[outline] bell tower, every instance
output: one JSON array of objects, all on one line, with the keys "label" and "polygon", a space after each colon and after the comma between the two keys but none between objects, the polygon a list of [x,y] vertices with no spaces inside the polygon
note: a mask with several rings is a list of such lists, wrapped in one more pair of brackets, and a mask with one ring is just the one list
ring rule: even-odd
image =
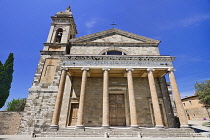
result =
[{"label": "bell tower", "polygon": [[70,6],[65,10],[67,11],[61,11],[56,14],[53,16],[51,18],[53,22],[52,22],[50,30],[46,43],[44,43],[44,48],[42,52],[51,51],[60,51],[64,53],[64,54],[68,54],[69,52],[68,44],[68,40],[74,38],[77,33],[76,25],[71,11]]},{"label": "bell tower", "polygon": [[[76,37],[75,36],[77,33],[76,25],[71,11],[70,6],[64,11],[59,12],[51,17],[52,21],[50,29],[47,40],[44,44],[43,50],[40,51],[41,55],[34,78],[31,88],[29,90],[29,96],[26,103],[25,114],[22,116],[27,116],[22,118],[21,122],[20,131],[26,134],[33,132],[43,131],[44,129],[48,128],[51,123],[52,112],[53,112],[58,91],[60,78],[62,73],[62,62],[61,57],[67,54],[69,54],[70,46],[69,40]],[[29,117],[26,113],[30,113],[33,112]],[[47,120],[41,121],[38,120],[43,120],[44,117]],[[34,121],[30,121],[32,117]],[[35,126],[43,126],[39,128]],[[48,102],[44,102],[44,100]]]}]

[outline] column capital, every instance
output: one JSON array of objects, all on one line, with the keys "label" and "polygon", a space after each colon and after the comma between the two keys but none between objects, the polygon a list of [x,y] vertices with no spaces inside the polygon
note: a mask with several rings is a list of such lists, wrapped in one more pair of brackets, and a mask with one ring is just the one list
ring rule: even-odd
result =
[{"label": "column capital", "polygon": [[126,71],[134,71],[134,69],[132,68],[126,68]]},{"label": "column capital", "polygon": [[148,68],[147,70],[148,72],[153,71],[155,71],[155,69],[153,68]]},{"label": "column capital", "polygon": [[88,71],[90,69],[88,68],[84,67],[80,69],[83,71]]},{"label": "column capital", "polygon": [[103,71],[109,71],[111,69],[109,68],[102,68]]},{"label": "column capital", "polygon": [[66,67],[61,67],[61,70],[68,70],[68,68]]},{"label": "column capital", "polygon": [[167,70],[168,72],[175,71],[177,70],[173,68],[170,68]]}]

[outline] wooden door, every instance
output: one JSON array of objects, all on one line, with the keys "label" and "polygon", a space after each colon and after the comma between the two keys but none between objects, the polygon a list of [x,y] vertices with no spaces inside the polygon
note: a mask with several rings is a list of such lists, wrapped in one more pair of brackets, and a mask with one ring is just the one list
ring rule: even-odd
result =
[{"label": "wooden door", "polygon": [[70,126],[76,126],[77,120],[77,116],[79,105],[78,103],[75,103],[71,104],[70,118],[69,125]]},{"label": "wooden door", "polygon": [[110,94],[109,97],[109,108],[110,114],[109,118],[110,122],[110,126],[126,126],[125,110],[125,105],[124,94]]}]

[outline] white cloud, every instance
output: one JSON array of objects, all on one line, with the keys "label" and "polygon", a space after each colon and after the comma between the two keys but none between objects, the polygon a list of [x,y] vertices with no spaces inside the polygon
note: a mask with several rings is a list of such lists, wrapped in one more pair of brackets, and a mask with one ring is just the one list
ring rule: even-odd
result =
[{"label": "white cloud", "polygon": [[85,26],[89,29],[94,28],[96,23],[97,23],[98,19],[97,18],[93,18],[89,20],[90,21],[85,22]]},{"label": "white cloud", "polygon": [[196,26],[208,20],[210,20],[210,14],[197,14],[199,15],[190,16],[192,17],[187,17],[187,18],[174,21],[170,21],[170,23],[166,23],[165,25],[162,24],[160,28],[160,29],[165,30],[173,29],[178,27],[181,28],[179,27],[184,28],[189,27]]},{"label": "white cloud", "polygon": [[194,16],[184,19],[180,22],[180,26],[181,25],[185,27],[196,25],[200,24],[202,22],[210,19],[210,14],[206,14],[204,15],[198,15]]}]

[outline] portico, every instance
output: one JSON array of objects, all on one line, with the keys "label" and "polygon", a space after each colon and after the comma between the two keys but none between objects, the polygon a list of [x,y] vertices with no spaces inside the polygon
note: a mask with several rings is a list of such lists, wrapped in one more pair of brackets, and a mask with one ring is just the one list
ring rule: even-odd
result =
[{"label": "portico", "polygon": [[[83,128],[86,126],[90,126],[86,120],[86,123],[84,119],[88,117],[84,114],[94,113],[95,112],[85,109],[85,107],[89,102],[93,102],[85,99],[87,89],[101,88],[102,92],[100,93],[102,97],[101,100],[97,100],[101,103],[101,110],[100,114],[102,119],[95,124],[95,127],[109,128],[111,126],[127,126],[133,128],[138,128],[140,123],[141,123],[138,119],[138,115],[137,110],[140,106],[136,105],[136,99],[135,94],[141,95],[141,91],[137,91],[134,87],[134,83],[138,79],[144,79],[149,86],[149,92],[151,100],[151,105],[152,109],[149,111],[152,117],[153,127],[166,127],[167,122],[166,118],[166,114],[164,110],[164,106],[160,101],[160,94],[157,93],[157,79],[155,83],[155,79],[162,77],[172,70],[171,65],[174,58],[166,56],[161,57],[151,57],[147,56],[143,57],[133,57],[129,56],[129,58],[120,56],[105,56],[98,56],[92,57],[86,56],[66,56],[63,60],[63,64],[66,72],[69,77],[73,77],[70,79],[81,79],[80,88],[80,94],[73,96],[73,89],[69,102],[69,112],[67,118],[66,126],[75,126],[75,128]],[[91,87],[87,87],[89,82],[90,78],[100,79],[102,83],[102,87],[99,87],[92,83]],[[110,82],[115,82],[118,78],[122,78],[127,82],[122,86],[116,86],[114,88]],[[82,67],[86,64],[84,63],[89,63],[89,67]],[[174,76],[169,79],[174,83]],[[77,101],[77,106],[75,109],[75,98]],[[179,100],[177,97],[176,99],[177,104],[179,104]],[[186,121],[182,121],[182,125],[185,125]],[[61,84],[65,84],[65,82],[61,80]],[[122,68],[122,64],[128,65],[123,67]],[[95,106],[99,105],[96,101]],[[89,58],[87,62],[85,57]],[[125,61],[121,62],[123,61],[119,59],[124,59]],[[134,77],[135,81],[132,81]],[[112,111],[109,110],[115,110],[114,112]],[[142,64],[139,66],[137,65]]]}]

